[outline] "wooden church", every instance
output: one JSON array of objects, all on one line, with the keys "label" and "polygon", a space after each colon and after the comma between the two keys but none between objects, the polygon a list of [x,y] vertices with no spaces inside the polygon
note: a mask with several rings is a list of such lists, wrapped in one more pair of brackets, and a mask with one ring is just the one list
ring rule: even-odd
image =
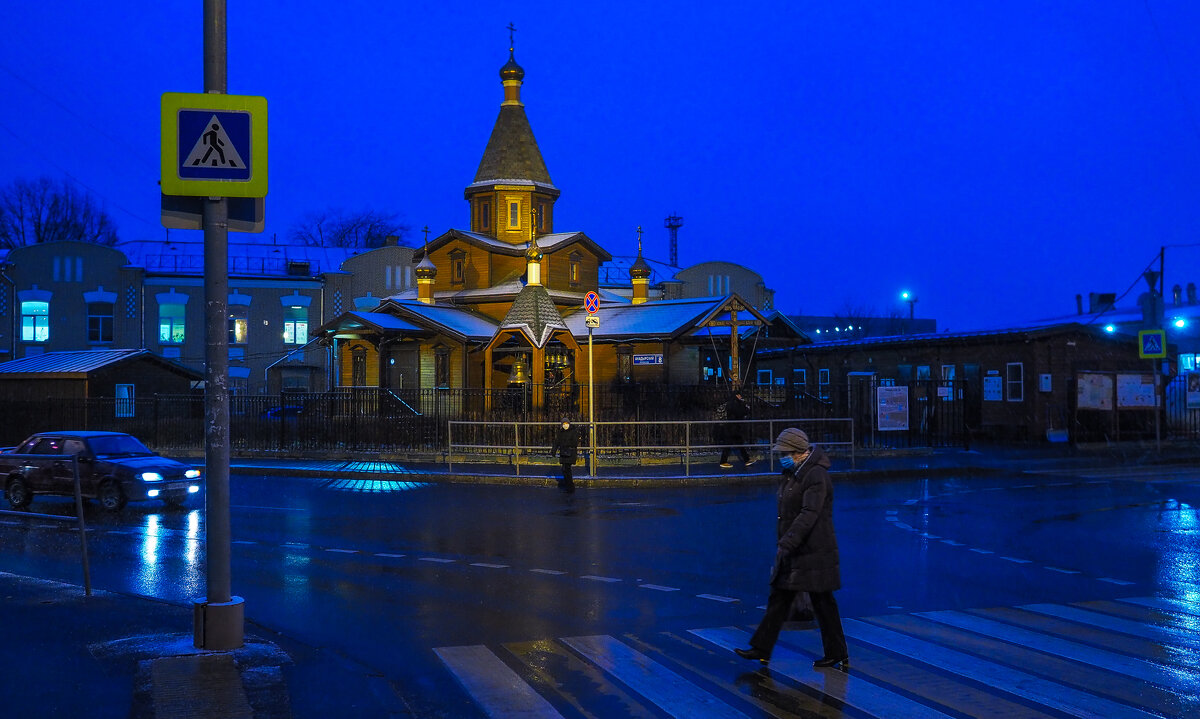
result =
[{"label": "wooden church", "polygon": [[464,191],[470,210],[470,230],[450,229],[414,253],[416,289],[385,298],[373,311],[346,312],[317,330],[332,352],[335,387],[485,389],[527,386],[534,407],[543,407],[549,394],[569,395],[588,383],[588,336],[591,331],[594,384],[655,383],[685,385],[740,382],[748,347],[807,341],[777,313],[768,319],[736,295],[676,300],[648,301],[650,268],[642,257],[639,227],[638,259],[630,268],[632,298],[602,293],[594,328],[587,327],[585,294],[599,289],[599,266],[613,257],[582,231],[556,232],[554,204],[561,193],[552,181],[528,121],[520,94],[524,73],[511,52],[500,72],[505,97],[473,182]]}]

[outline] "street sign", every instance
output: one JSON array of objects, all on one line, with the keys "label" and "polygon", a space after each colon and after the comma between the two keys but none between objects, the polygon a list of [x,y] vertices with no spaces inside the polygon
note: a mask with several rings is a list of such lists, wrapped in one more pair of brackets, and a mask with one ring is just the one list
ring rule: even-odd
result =
[{"label": "street sign", "polygon": [[1144,359],[1155,358],[1166,358],[1165,330],[1144,330],[1139,332],[1138,336],[1139,348],[1139,357]]},{"label": "street sign", "polygon": [[600,325],[599,316],[590,314],[585,318],[585,326],[589,328],[598,328]]},{"label": "street sign", "polygon": [[585,296],[585,300],[584,304],[586,311],[590,314],[594,314],[598,311],[599,303],[599,299],[598,294],[594,291],[589,291]]},{"label": "street sign", "polygon": [[663,354],[659,353],[653,353],[651,354],[633,354],[633,365],[663,365]]},{"label": "street sign", "polygon": [[161,183],[163,195],[227,197],[264,197],[267,193],[267,101],[264,97],[190,93],[163,93],[161,103]]}]

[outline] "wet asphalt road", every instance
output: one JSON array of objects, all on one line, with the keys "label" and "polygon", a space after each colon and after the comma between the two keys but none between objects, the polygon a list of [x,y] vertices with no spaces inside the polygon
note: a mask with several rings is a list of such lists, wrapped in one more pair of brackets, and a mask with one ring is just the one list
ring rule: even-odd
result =
[{"label": "wet asphalt road", "polygon": [[[772,486],[663,489],[582,489],[569,498],[554,489],[235,476],[232,487],[234,592],[245,598],[247,619],[307,644],[332,650],[382,677],[403,696],[395,700],[426,715],[477,716],[479,712],[437,662],[434,647],[529,641],[554,637],[656,632],[756,623],[761,613],[774,541],[774,499]],[[837,594],[844,617],[1047,602],[1062,603],[1145,595],[1185,596],[1200,591],[1200,562],[1195,551],[1200,530],[1200,470],[1176,467],[1029,475],[1019,474],[838,482],[835,506],[844,588]],[[169,512],[154,504],[132,504],[118,515],[107,515],[92,503],[87,509],[94,586],[185,603],[204,594],[203,512]],[[0,570],[80,583],[78,534],[50,521],[0,516]],[[72,512],[71,500],[39,497],[30,509],[58,515]]]}]

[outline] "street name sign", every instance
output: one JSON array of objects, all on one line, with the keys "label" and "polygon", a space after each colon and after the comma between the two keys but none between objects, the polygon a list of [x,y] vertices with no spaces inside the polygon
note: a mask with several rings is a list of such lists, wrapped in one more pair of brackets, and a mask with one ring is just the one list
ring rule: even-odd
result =
[{"label": "street name sign", "polygon": [[663,354],[659,353],[651,353],[649,354],[633,354],[633,365],[663,365]]},{"label": "street name sign", "polygon": [[1139,348],[1139,357],[1144,359],[1157,358],[1166,358],[1165,330],[1144,330],[1139,332],[1138,336]]},{"label": "street name sign", "polygon": [[228,197],[264,197],[267,193],[267,101],[264,97],[195,93],[163,93],[161,104],[161,192],[166,195]]}]

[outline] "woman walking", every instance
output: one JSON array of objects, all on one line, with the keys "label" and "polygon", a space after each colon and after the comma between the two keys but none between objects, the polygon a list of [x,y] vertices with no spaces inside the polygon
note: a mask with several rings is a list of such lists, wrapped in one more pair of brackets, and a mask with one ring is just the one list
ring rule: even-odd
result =
[{"label": "woman walking", "polygon": [[823,656],[813,663],[815,668],[848,668],[848,651],[834,593],[840,586],[839,555],[834,531],[832,486],[828,471],[830,460],[821,448],[810,444],[807,435],[799,429],[789,428],[782,431],[771,450],[781,452],[782,480],[778,492],[777,551],[770,581],[771,588],[765,614],[747,649],[734,649],[743,658],[768,662],[783,625],[799,592],[808,592],[823,644]]},{"label": "woman walking", "polygon": [[561,467],[561,478],[558,482],[559,489],[569,494],[573,493],[575,489],[572,474],[572,468],[577,460],[579,440],[578,428],[570,423],[569,417],[564,416],[556,433],[553,451],[558,454]]}]

